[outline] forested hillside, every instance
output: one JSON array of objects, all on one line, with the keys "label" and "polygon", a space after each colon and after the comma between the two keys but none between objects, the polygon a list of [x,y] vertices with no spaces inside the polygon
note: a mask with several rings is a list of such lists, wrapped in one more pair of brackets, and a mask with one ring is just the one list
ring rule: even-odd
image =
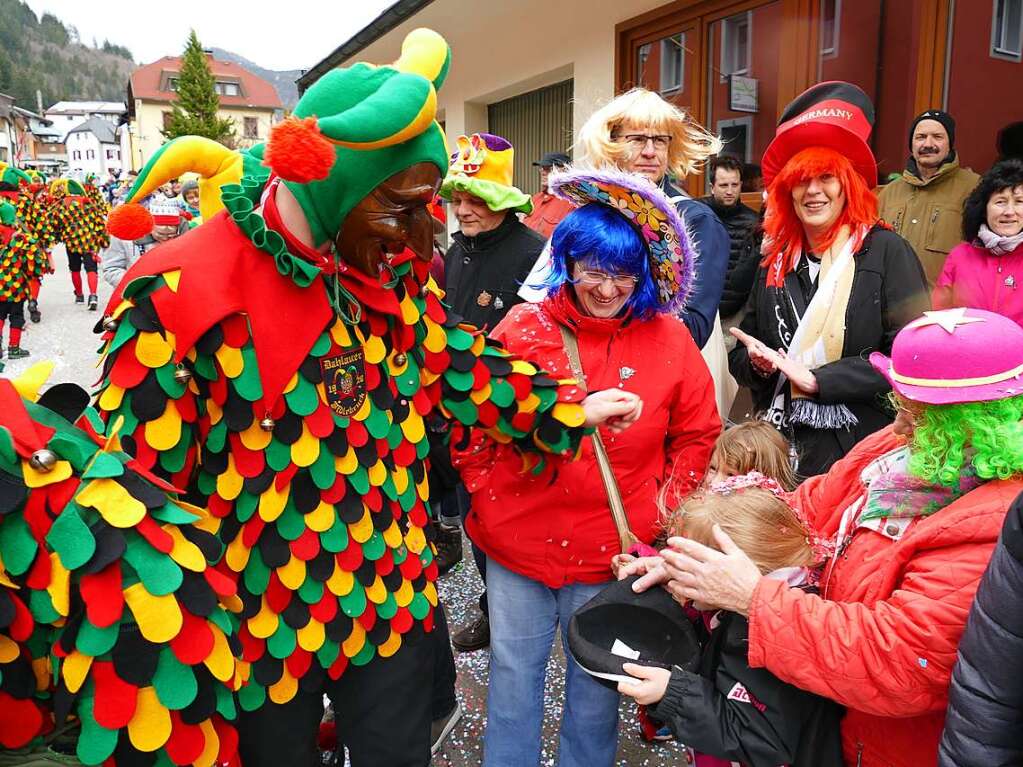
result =
[{"label": "forested hillside", "polygon": [[20,107],[36,110],[36,89],[41,90],[44,108],[60,100],[96,100],[125,101],[128,76],[134,68],[130,50],[109,41],[81,41],[75,27],[64,24],[49,12],[39,17],[21,0],[0,0],[0,91],[15,98]]}]

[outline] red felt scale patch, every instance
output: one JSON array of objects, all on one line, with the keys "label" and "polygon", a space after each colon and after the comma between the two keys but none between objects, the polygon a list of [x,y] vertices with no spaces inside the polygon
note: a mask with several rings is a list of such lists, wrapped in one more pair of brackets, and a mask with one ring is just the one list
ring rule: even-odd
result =
[{"label": "red felt scale patch", "polygon": [[237,349],[241,349],[249,339],[249,333],[247,321],[243,315],[235,313],[226,318],[221,322],[221,326],[224,336],[224,344]]},{"label": "red felt scale patch", "polygon": [[312,664],[313,655],[301,648],[295,648],[291,655],[285,659],[285,664],[291,676],[297,679],[301,679],[307,672]]},{"label": "red felt scale patch", "polygon": [[27,607],[18,596],[12,593],[8,593],[14,606],[15,616],[8,628],[8,633],[11,639],[17,642],[23,642],[27,640],[33,631],[34,626],[34,622],[30,612]]},{"label": "red felt scale patch", "polygon": [[310,561],[320,552],[319,534],[311,529],[306,528],[296,541],[291,542],[290,548],[294,556],[303,561]]},{"label": "red felt scale patch", "polygon": [[134,527],[157,551],[166,554],[170,554],[174,547],[174,540],[152,517],[146,516]]},{"label": "red felt scale patch", "polygon": [[399,607],[395,615],[390,622],[391,628],[400,634],[405,634],[411,629],[414,623],[414,619],[408,609],[403,607]]},{"label": "red felt scale patch", "polygon": [[214,644],[214,635],[205,619],[192,615],[187,609],[182,609],[183,621],[182,628],[177,637],[171,640],[170,645],[174,654],[181,663],[188,665],[197,665],[203,662],[213,650]]},{"label": "red felt scale patch", "polygon": [[135,349],[136,337],[132,337],[125,346],[123,351],[118,355],[110,373],[110,382],[123,389],[132,389],[141,383],[149,372],[149,368],[137,359]]},{"label": "red felt scale patch", "polygon": [[98,573],[81,577],[80,587],[88,619],[95,627],[104,628],[112,625],[122,617],[124,605],[123,593],[121,589],[122,579],[119,561],[116,560]]},{"label": "red felt scale patch", "polygon": [[207,567],[203,572],[206,581],[217,595],[222,598],[227,598],[236,594],[237,590],[236,583],[228,576],[213,567]]},{"label": "red felt scale patch", "polygon": [[325,589],[322,598],[315,604],[309,606],[310,616],[319,622],[325,624],[333,620],[337,613],[338,609],[338,598],[329,591]]},{"label": "red felt scale patch", "polygon": [[374,609],[371,609],[371,605],[367,605],[367,609],[356,619],[368,633],[376,624],[376,613]]},{"label": "red felt scale patch", "polygon": [[259,475],[265,467],[265,460],[262,452],[250,450],[244,446],[238,433],[230,432],[228,436],[230,444],[231,455],[233,456],[235,467],[239,474],[245,478],[253,478]]},{"label": "red felt scale patch", "polygon": [[338,656],[327,671],[329,677],[335,681],[339,679],[346,669],[348,665],[348,659],[343,652],[338,654]]},{"label": "red felt scale patch", "polygon": [[395,464],[400,467],[409,467],[414,463],[417,457],[415,445],[407,440],[403,440],[395,449],[392,454]]},{"label": "red felt scale patch", "polygon": [[205,736],[198,725],[190,725],[183,722],[178,712],[171,710],[170,714],[172,725],[171,733],[164,747],[168,756],[175,765],[192,765],[202,753],[205,747]]},{"label": "red felt scale patch", "polygon": [[26,745],[39,734],[43,724],[43,716],[41,711],[34,701],[30,699],[24,700],[15,699],[5,692],[0,691],[0,711],[4,712],[0,719],[0,746],[10,749],[18,749]]},{"label": "red felt scale patch", "polygon": [[211,720],[219,739],[220,747],[217,759],[217,764],[226,764],[230,767],[236,767],[240,764],[237,757],[238,743],[239,736],[237,731],[234,727],[227,724],[219,715],[215,715]]},{"label": "red felt scale patch", "polygon": [[34,591],[43,591],[50,585],[52,567],[51,566],[51,561],[48,556],[41,556],[37,553],[32,566],[26,579],[26,587]]},{"label": "red felt scale patch", "polygon": [[362,547],[353,541],[350,541],[348,547],[343,551],[336,555],[336,560],[341,569],[345,571],[354,573],[363,561]]},{"label": "red felt scale patch", "polygon": [[334,422],[329,408],[321,401],[315,411],[305,418],[305,423],[311,434],[319,439],[324,439],[332,433],[334,429]]},{"label": "red felt scale patch", "polygon": [[242,543],[248,549],[255,547],[264,528],[266,523],[260,516],[256,515],[247,520],[242,529]]},{"label": "red felt scale patch", "polygon": [[238,636],[242,646],[242,659],[251,663],[260,659],[264,654],[266,650],[265,640],[253,636],[247,627],[247,623],[243,623],[238,630]]},{"label": "red felt scale patch", "polygon": [[279,491],[288,486],[300,467],[293,463],[289,463],[287,467],[275,475],[274,482],[275,488]]},{"label": "red felt scale patch", "polygon": [[346,436],[350,445],[354,447],[362,447],[368,443],[369,435],[363,423],[352,419],[346,430]]},{"label": "red felt scale patch", "polygon": [[344,474],[337,474],[333,485],[327,490],[321,492],[321,500],[328,504],[336,504],[344,497],[347,485]]},{"label": "red felt scale patch", "polygon": [[94,715],[96,722],[105,728],[115,730],[125,727],[135,714],[138,689],[118,677],[112,662],[93,660],[91,674],[95,687]]},{"label": "red felt scale patch", "polygon": [[292,596],[292,592],[285,586],[281,582],[275,571],[270,574],[269,581],[266,590],[263,595],[267,604],[275,614],[281,614],[290,603]]}]

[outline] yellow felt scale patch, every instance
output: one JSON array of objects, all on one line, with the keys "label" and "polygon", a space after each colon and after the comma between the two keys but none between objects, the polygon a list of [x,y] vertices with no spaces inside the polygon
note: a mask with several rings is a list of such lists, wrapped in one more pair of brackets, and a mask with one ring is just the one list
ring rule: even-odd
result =
[{"label": "yellow felt scale patch", "polygon": [[18,644],[5,635],[0,634],[0,664],[5,664],[10,663],[19,657],[20,652]]},{"label": "yellow felt scale patch", "polygon": [[225,555],[228,566],[234,572],[241,572],[248,563],[251,549],[244,545],[241,533],[227,546]]},{"label": "yellow felt scale patch", "polygon": [[332,526],[335,518],[335,512],[333,506],[325,502],[321,501],[315,509],[303,516],[306,527],[315,532],[325,532]]},{"label": "yellow felt scale patch", "polygon": [[312,435],[305,423],[303,422],[301,435],[291,447],[291,458],[293,463],[300,467],[305,468],[310,466],[318,459],[320,452],[320,442],[316,437]]},{"label": "yellow felt scale patch", "polygon": [[396,549],[402,545],[402,536],[400,527],[395,520],[383,534],[383,538],[388,547],[392,549]]},{"label": "yellow felt scale patch", "polygon": [[61,663],[61,674],[67,688],[71,694],[77,693],[81,687],[87,675],[93,660],[92,656],[85,655],[76,650],[68,655]]},{"label": "yellow felt scale patch", "polygon": [[219,754],[220,745],[217,733],[209,719],[201,721],[199,726],[205,739],[203,751],[194,763],[194,767],[213,767]]},{"label": "yellow felt scale patch", "polygon": [[216,481],[217,495],[226,500],[232,500],[236,499],[243,489],[243,483],[244,479],[237,471],[235,467],[233,455],[229,453],[227,465],[223,472],[217,476]]},{"label": "yellow felt scale patch", "polygon": [[372,335],[364,344],[363,348],[366,362],[370,364],[378,364],[384,360],[387,354],[387,350],[382,337]]},{"label": "yellow felt scale patch", "polygon": [[49,471],[37,471],[30,464],[28,460],[22,460],[22,468],[24,480],[28,488],[37,488],[58,483],[68,479],[72,474],[72,468],[70,462],[58,460]]},{"label": "yellow felt scale patch", "polygon": [[350,445],[347,452],[344,457],[335,458],[335,467],[338,473],[345,475],[352,475],[358,466],[358,458],[353,448]]},{"label": "yellow felt scale patch", "polygon": [[225,682],[229,681],[234,676],[234,659],[226,637],[219,627],[210,621],[206,622],[214,637],[213,647],[209,655],[203,662],[214,677],[219,680]]},{"label": "yellow felt scale patch", "polygon": [[339,597],[348,595],[351,591],[354,585],[354,573],[343,570],[336,563],[333,575],[326,581],[326,585],[329,591]]},{"label": "yellow felt scale patch", "polygon": [[353,341],[347,328],[342,322],[338,321],[331,327],[330,334],[335,343],[342,348],[347,348],[353,346]]},{"label": "yellow felt scale patch", "polygon": [[180,270],[173,270],[162,274],[163,278],[169,289],[173,292],[177,293],[180,280],[181,272]]},{"label": "yellow felt scale patch", "polygon": [[151,369],[160,368],[171,360],[173,353],[173,348],[159,332],[140,332],[136,338],[136,356],[139,362]]},{"label": "yellow felt scale patch", "polygon": [[183,617],[174,595],[155,596],[149,593],[141,583],[136,583],[124,590],[125,601],[132,612],[144,638],[154,643],[167,642],[177,636],[183,624]]},{"label": "yellow felt scale patch", "polygon": [[420,311],[407,293],[400,303],[400,308],[404,322],[407,326],[414,326],[418,321],[420,317]]},{"label": "yellow felt scale patch", "polygon": [[540,399],[536,394],[531,392],[527,398],[519,403],[519,408],[520,412],[529,414],[535,412],[541,403]]},{"label": "yellow felt scale patch", "polygon": [[69,613],[70,595],[70,572],[63,566],[57,553],[52,551],[49,556],[51,563],[51,573],[50,582],[46,589],[51,599],[54,608],[59,615],[67,617]]},{"label": "yellow felt scale patch", "polygon": [[251,425],[245,430],[238,434],[242,443],[248,450],[256,452],[262,451],[269,445],[272,438],[272,432],[262,429],[259,425],[258,419],[253,419]]},{"label": "yellow felt scale patch", "polygon": [[379,487],[383,485],[387,478],[388,471],[383,462],[378,459],[368,470],[368,478],[371,485],[375,487]]},{"label": "yellow felt scale patch", "polygon": [[278,704],[282,704],[291,700],[297,691],[298,687],[298,682],[288,671],[285,666],[280,680],[268,688],[268,695],[271,701]]},{"label": "yellow felt scale patch", "polygon": [[418,444],[425,436],[425,425],[423,420],[419,413],[414,409],[410,409],[409,415],[400,425],[402,432],[406,439],[414,444]]},{"label": "yellow felt scale patch", "polygon": [[442,327],[431,320],[427,319],[424,324],[426,325],[427,333],[424,340],[424,344],[427,350],[434,353],[438,353],[446,349],[446,335]]},{"label": "yellow felt scale patch", "polygon": [[414,596],[414,591],[411,582],[404,578],[401,585],[394,594],[396,603],[400,607],[407,607],[411,602]]},{"label": "yellow felt scale patch", "polygon": [[129,740],[136,749],[143,752],[153,752],[166,743],[171,733],[172,725],[169,711],[159,701],[154,687],[139,687],[135,712],[127,727]]},{"label": "yellow felt scale patch", "polygon": [[287,486],[278,492],[273,482],[261,495],[258,507],[260,518],[267,522],[271,522],[277,519],[283,511],[287,501],[289,490]]},{"label": "yellow felt scale patch", "polygon": [[162,529],[170,535],[174,542],[170,555],[173,560],[179,565],[194,572],[201,573],[205,570],[207,564],[204,556],[199,548],[185,537],[176,525],[163,525]]},{"label": "yellow felt scale patch", "polygon": [[411,524],[409,530],[404,539],[407,547],[411,553],[417,555],[421,553],[426,546],[426,539],[422,529]]},{"label": "yellow felt scale patch", "polygon": [[279,618],[270,608],[263,597],[260,611],[248,620],[248,625],[250,633],[255,637],[263,639],[269,638],[277,630],[279,623]]},{"label": "yellow felt scale patch", "polygon": [[362,625],[357,621],[352,621],[352,631],[348,638],[342,644],[342,650],[345,656],[350,658],[353,657],[361,651],[365,643],[366,633]]},{"label": "yellow felt scale patch", "polygon": [[240,349],[225,345],[221,345],[216,351],[214,355],[220,364],[223,371],[228,377],[233,379],[238,377],[242,372],[244,365],[244,360]]},{"label": "yellow felt scale patch", "polygon": [[387,591],[379,575],[376,575],[372,584],[366,590],[366,595],[370,602],[377,605],[381,604],[387,599]]},{"label": "yellow felt scale patch", "polygon": [[309,652],[314,652],[320,649],[323,644],[325,637],[325,632],[323,624],[314,619],[310,619],[309,623],[296,631],[298,645],[303,649]]},{"label": "yellow felt scale patch", "polygon": [[357,522],[353,523],[348,526],[349,532],[352,537],[357,543],[362,544],[368,541],[373,534],[374,528],[371,516],[364,504],[364,509],[362,517]]},{"label": "yellow felt scale patch", "polygon": [[180,440],[182,423],[181,418],[173,399],[168,398],[164,412],[160,417],[145,424],[145,441],[149,446],[158,451],[166,451],[176,446]]},{"label": "yellow felt scale patch", "polygon": [[555,404],[552,410],[553,417],[562,423],[570,427],[575,427],[582,426],[585,421],[585,414],[583,409],[580,405],[560,402]]},{"label": "yellow felt scale patch", "polygon": [[76,500],[80,505],[96,508],[108,523],[117,528],[128,528],[136,525],[146,516],[146,508],[143,503],[135,499],[119,484],[111,479],[102,478],[90,482],[78,495]]},{"label": "yellow felt scale patch", "polygon": [[390,657],[400,649],[402,639],[400,634],[392,629],[390,636],[384,643],[377,648],[377,651],[380,656],[385,658]]},{"label": "yellow felt scale patch", "polygon": [[288,563],[276,570],[278,576],[285,587],[292,591],[297,591],[306,579],[306,562],[292,555]]}]

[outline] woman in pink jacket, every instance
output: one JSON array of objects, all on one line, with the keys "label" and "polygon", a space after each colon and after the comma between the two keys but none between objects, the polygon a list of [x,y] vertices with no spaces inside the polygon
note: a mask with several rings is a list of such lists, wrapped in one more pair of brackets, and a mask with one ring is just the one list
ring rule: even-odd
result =
[{"label": "woman in pink jacket", "polygon": [[1013,159],[997,163],[983,177],[965,203],[963,221],[965,241],[952,250],[945,263],[932,296],[933,308],[967,307],[989,310],[1010,318],[1023,326],[1023,161]]}]

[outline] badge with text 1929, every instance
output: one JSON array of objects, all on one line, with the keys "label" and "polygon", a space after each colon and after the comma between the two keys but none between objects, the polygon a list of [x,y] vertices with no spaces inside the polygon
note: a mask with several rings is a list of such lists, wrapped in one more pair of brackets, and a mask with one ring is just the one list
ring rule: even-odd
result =
[{"label": "badge with text 1929", "polygon": [[343,352],[343,353],[320,359],[321,372],[328,404],[333,412],[342,416],[350,416],[358,412],[364,403],[367,397],[364,354],[361,348]]}]

